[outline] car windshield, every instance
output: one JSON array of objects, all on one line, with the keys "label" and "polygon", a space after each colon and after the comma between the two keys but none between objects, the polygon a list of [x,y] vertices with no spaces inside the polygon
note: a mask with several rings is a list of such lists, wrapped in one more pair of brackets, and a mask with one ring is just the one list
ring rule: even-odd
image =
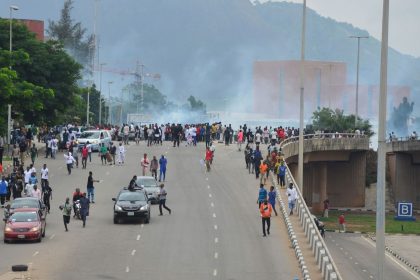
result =
[{"label": "car windshield", "polygon": [[100,132],[98,131],[86,131],[88,132],[83,132],[80,137],[80,138],[89,139],[96,139],[100,138]]},{"label": "car windshield", "polygon": [[29,222],[38,221],[38,216],[36,212],[16,212],[18,213],[14,213],[9,219],[9,221],[14,222]]},{"label": "car windshield", "polygon": [[141,178],[143,179],[138,179],[136,182],[137,185],[140,186],[144,186],[146,188],[153,187],[157,187],[157,184],[155,179],[149,178]]},{"label": "car windshield", "polygon": [[139,192],[124,192],[120,194],[118,201],[146,201],[146,198],[144,194]]},{"label": "car windshield", "polygon": [[24,208],[39,208],[39,203],[37,200],[33,199],[24,199],[22,200],[15,200],[11,205],[11,209]]}]

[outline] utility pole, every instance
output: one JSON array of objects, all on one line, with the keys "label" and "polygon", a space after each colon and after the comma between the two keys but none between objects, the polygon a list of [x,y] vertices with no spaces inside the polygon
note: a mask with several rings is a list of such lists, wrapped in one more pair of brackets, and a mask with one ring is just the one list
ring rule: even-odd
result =
[{"label": "utility pole", "polygon": [[300,74],[300,114],[299,137],[298,160],[298,185],[303,195],[303,173],[304,165],[303,160],[304,146],[303,148],[304,142],[304,137],[303,133],[304,125],[304,86],[305,78],[304,80],[305,68],[305,50],[306,16],[306,0],[304,0],[303,3],[302,21],[301,42],[301,51]]},{"label": "utility pole", "polygon": [[[136,81],[136,85],[140,85],[140,109],[142,114],[144,114],[143,109],[144,111],[144,85],[143,87],[144,82],[143,77],[144,79],[144,65],[137,62],[136,67],[136,71],[134,75],[135,75]],[[136,113],[139,114],[139,102],[136,102]]]},{"label": "utility pole", "polygon": [[100,82],[99,99],[99,125],[102,125],[102,69],[103,65],[106,65],[106,63],[101,63],[100,66]]},{"label": "utility pole", "polygon": [[11,104],[8,104],[8,113],[7,130],[7,140],[8,138],[7,142],[9,148],[10,147],[11,131]]},{"label": "utility pole", "polygon": [[9,29],[10,34],[9,43],[9,69],[13,68],[12,67],[12,39],[13,35],[12,20],[13,22],[12,15],[12,11],[14,10],[16,11],[20,9],[16,6],[12,5],[9,7],[10,11],[9,25],[10,31]]},{"label": "utility pole", "polygon": [[350,36],[350,38],[357,38],[358,45],[357,54],[357,62],[356,87],[356,91],[355,110],[355,129],[357,128],[358,116],[359,116],[358,112],[358,108],[359,100],[358,102],[359,92],[359,70],[360,52],[360,39],[366,39],[370,37],[368,36]]},{"label": "utility pole", "polygon": [[387,74],[388,52],[388,36],[389,14],[389,0],[383,0],[382,36],[381,49],[380,87],[378,127],[378,151],[377,184],[377,198],[376,221],[376,252],[377,272],[376,279],[380,280],[384,279],[385,244],[385,199],[386,177],[386,124],[387,102]]}]

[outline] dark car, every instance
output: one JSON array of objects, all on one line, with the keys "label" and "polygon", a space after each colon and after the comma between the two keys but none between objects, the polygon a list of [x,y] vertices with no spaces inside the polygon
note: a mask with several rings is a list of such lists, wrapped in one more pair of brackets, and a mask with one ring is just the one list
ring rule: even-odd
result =
[{"label": "dark car", "polygon": [[15,211],[6,221],[4,232],[4,244],[10,241],[19,240],[34,240],[40,242],[45,235],[46,227],[46,219],[39,216],[38,209],[34,208],[22,208],[20,209],[15,209]]},{"label": "dark car", "polygon": [[146,224],[150,222],[150,213],[151,205],[146,193],[142,189],[137,189],[133,190],[123,189],[118,194],[117,198],[111,198],[114,202],[114,213],[113,220],[115,225],[121,221],[132,220],[144,221]]},{"label": "dark car", "polygon": [[26,209],[30,208],[33,209],[37,209],[38,213],[39,214],[41,218],[46,218],[47,213],[47,209],[42,201],[36,198],[32,197],[26,197],[22,198],[18,198],[14,199],[12,203],[5,208],[4,213],[4,219],[6,222],[8,218],[14,213],[16,209]]}]

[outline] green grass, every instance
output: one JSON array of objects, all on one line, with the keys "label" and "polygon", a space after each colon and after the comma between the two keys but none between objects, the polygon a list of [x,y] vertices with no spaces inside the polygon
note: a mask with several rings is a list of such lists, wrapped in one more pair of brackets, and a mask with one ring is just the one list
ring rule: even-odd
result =
[{"label": "green grass", "polygon": [[[372,233],[376,231],[376,213],[344,212],[344,213],[346,224],[346,230],[351,231],[372,232]],[[400,221],[394,220],[395,213],[388,213],[386,216],[386,233],[390,233],[395,234],[395,233],[410,234],[420,234],[420,215],[417,215],[417,220],[414,222],[404,221]],[[329,218],[321,218],[319,219],[325,223],[326,229],[333,230],[339,230],[338,219],[339,215],[343,212],[339,211],[329,211]]]}]

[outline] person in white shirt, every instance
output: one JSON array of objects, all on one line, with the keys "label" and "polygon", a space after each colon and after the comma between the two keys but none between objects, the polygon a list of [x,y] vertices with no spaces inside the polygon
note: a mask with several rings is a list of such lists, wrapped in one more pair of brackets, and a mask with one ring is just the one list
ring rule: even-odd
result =
[{"label": "person in white shirt", "polygon": [[193,145],[196,146],[197,140],[197,130],[195,126],[193,125],[191,128],[191,134],[193,142]]},{"label": "person in white shirt", "polygon": [[34,164],[30,164],[30,170],[31,174],[34,173],[36,173],[36,168],[32,165]]},{"label": "person in white shirt", "polygon": [[74,162],[75,162],[75,159],[73,157],[71,152],[68,152],[68,155],[64,154],[64,159],[65,157],[68,173],[69,176],[71,174],[71,170]]},{"label": "person in white shirt", "polygon": [[293,215],[293,210],[295,206],[295,204],[297,197],[297,192],[293,185],[293,183],[291,183],[290,182],[289,187],[286,191],[286,195],[288,196],[288,202],[290,213],[290,215]]},{"label": "person in white shirt", "polygon": [[41,200],[42,196],[42,195],[41,191],[37,188],[37,185],[33,185],[33,188],[30,196],[38,199]]},{"label": "person in white shirt", "polygon": [[261,142],[262,136],[259,132],[258,129],[255,135],[255,142],[257,147],[259,146]]},{"label": "person in white shirt", "polygon": [[55,138],[54,137],[51,141],[51,156],[54,160],[58,149],[58,140]]},{"label": "person in white shirt", "polygon": [[27,170],[24,171],[24,179],[25,185],[29,183],[29,179],[30,179],[32,173],[29,166],[28,165]]},{"label": "person in white shirt", "polygon": [[141,161],[142,172],[142,176],[146,176],[147,171],[149,170],[150,162],[148,158],[147,159],[147,155],[145,152],[143,159]]},{"label": "person in white shirt", "polygon": [[90,161],[91,163],[91,158],[92,150],[91,143],[90,145],[89,141],[87,141],[87,145],[86,146],[88,150],[89,163]]},{"label": "person in white shirt", "polygon": [[127,144],[128,145],[129,138],[129,134],[130,128],[128,125],[125,125],[123,128],[124,144]]},{"label": "person in white shirt", "polygon": [[41,170],[41,184],[42,194],[44,191],[47,184],[48,186],[49,172],[49,171],[47,167],[47,164],[44,164],[42,169]]},{"label": "person in white shirt", "polygon": [[117,160],[119,165],[122,164],[124,164],[125,158],[125,146],[124,148],[123,143],[119,143],[118,152],[118,160]]}]

